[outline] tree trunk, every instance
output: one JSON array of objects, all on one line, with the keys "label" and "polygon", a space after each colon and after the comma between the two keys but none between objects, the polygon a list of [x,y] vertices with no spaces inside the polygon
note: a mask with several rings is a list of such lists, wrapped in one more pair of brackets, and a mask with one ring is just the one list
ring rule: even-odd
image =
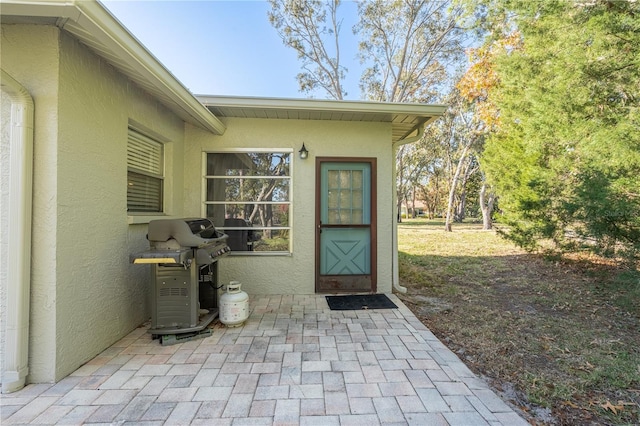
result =
[{"label": "tree trunk", "polygon": [[478,169],[475,165],[473,155],[469,155],[469,161],[465,165],[461,180],[461,191],[459,199],[459,203],[457,209],[456,215],[454,221],[461,224],[466,217],[466,194],[467,184],[470,178]]},{"label": "tree trunk", "polygon": [[454,222],[462,223],[465,218],[466,204],[466,182],[462,180],[461,187],[461,192],[458,203],[455,209],[456,212],[454,216]]},{"label": "tree trunk", "polygon": [[412,191],[412,201],[411,199],[412,205],[412,218],[416,218],[417,217],[415,205],[416,199],[415,188],[413,188]]},{"label": "tree trunk", "polygon": [[492,221],[491,216],[495,200],[495,194],[491,191],[487,196],[488,185],[484,182],[480,190],[479,199],[480,209],[481,209],[483,220],[483,230],[492,230]]},{"label": "tree trunk", "polygon": [[452,232],[453,211],[453,207],[455,196],[455,191],[457,184],[459,178],[461,173],[464,162],[470,147],[470,145],[466,145],[464,148],[457,165],[455,173],[452,180],[450,189],[449,193],[448,204],[445,223],[445,232]]}]

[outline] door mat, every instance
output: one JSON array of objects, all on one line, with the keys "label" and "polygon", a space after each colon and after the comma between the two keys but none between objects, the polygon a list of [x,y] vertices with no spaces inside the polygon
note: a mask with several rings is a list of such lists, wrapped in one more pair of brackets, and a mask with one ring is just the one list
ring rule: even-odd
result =
[{"label": "door mat", "polygon": [[332,296],[325,296],[331,310],[363,310],[370,309],[392,309],[397,307],[385,294],[373,294],[371,295],[354,295]]}]

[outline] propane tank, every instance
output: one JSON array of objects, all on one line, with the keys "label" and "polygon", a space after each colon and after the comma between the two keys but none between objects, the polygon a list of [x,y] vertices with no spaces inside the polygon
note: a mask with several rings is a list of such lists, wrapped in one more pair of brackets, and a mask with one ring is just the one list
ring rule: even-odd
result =
[{"label": "propane tank", "polygon": [[241,283],[238,281],[232,281],[227,285],[226,292],[220,297],[219,304],[219,320],[228,327],[236,327],[242,325],[249,315],[249,298],[247,293],[241,290]]}]

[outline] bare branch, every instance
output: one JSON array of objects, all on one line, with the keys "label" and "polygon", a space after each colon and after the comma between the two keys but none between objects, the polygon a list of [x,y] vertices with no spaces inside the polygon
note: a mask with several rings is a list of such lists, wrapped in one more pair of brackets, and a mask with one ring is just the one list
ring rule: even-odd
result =
[{"label": "bare branch", "polygon": [[[340,0],[333,0],[325,2],[318,0],[269,0],[271,7],[269,14],[269,19],[272,25],[278,32],[284,44],[296,50],[302,62],[302,68],[305,72],[299,73],[297,77],[302,91],[311,92],[318,88],[324,89],[330,97],[342,100],[345,94],[342,85],[346,70],[340,63],[340,53],[339,38],[342,21],[338,19],[337,11],[340,5]],[[326,46],[333,46],[334,52],[329,52]],[[327,27],[327,14],[330,21]]]}]

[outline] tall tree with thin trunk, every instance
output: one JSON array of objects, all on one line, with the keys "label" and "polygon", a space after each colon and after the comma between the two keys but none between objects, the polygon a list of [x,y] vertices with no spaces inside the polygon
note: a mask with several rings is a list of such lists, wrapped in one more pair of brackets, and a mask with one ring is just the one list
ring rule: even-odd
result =
[{"label": "tall tree with thin trunk", "polygon": [[458,160],[455,172],[451,182],[449,193],[448,200],[445,223],[445,231],[450,232],[452,231],[452,226],[454,211],[453,207],[455,194],[461,172],[463,167],[463,163],[466,161],[467,157],[470,147],[468,144],[465,144],[462,149],[459,160]]},{"label": "tall tree with thin trunk", "polygon": [[483,220],[483,230],[491,230],[493,227],[491,216],[493,211],[495,200],[495,193],[491,189],[487,183],[485,178],[483,178],[483,183],[480,190],[479,198],[479,202]]},{"label": "tall tree with thin trunk", "polygon": [[[358,5],[360,20],[355,30],[361,37],[360,49],[362,62],[368,65],[361,79],[361,88],[364,96],[370,100],[390,102],[433,102],[442,98],[442,94],[447,92],[448,73],[447,68],[460,59],[464,34],[456,24],[459,13],[458,9],[450,7],[451,3],[420,0],[372,0],[362,2]],[[404,169],[410,150],[407,146],[400,146],[396,155],[397,185],[397,210],[401,211],[402,203],[413,186],[417,186],[417,182],[412,182]]]},{"label": "tall tree with thin trunk", "polygon": [[[466,173],[466,181],[477,169],[475,162],[471,162],[470,154],[477,146],[481,138],[478,132],[477,122],[473,120],[471,110],[467,109],[468,104],[461,98],[459,92],[454,89],[445,100],[449,107],[437,126],[443,129],[439,134],[439,140],[431,143],[439,143],[443,145],[442,155],[446,170],[449,176],[449,186],[447,202],[445,209],[445,231],[451,232],[454,219],[454,205],[457,194],[464,192],[459,190],[459,184]],[[466,172],[465,167],[469,167]]]},{"label": "tall tree with thin trunk", "polygon": [[[358,3],[359,22],[353,29],[360,42],[361,61],[366,66],[360,81],[362,97],[369,100],[387,102],[436,102],[443,98],[443,93],[449,93],[451,84],[449,72],[462,59],[466,34],[456,23],[462,10],[448,1],[414,0],[364,0]],[[329,96],[335,99],[343,99],[344,94],[341,83],[347,70],[340,63],[339,35],[340,29],[339,0],[270,0],[271,6],[269,18],[286,45],[297,50],[304,72],[298,75],[301,90],[308,92],[318,88],[324,89]],[[399,220],[403,200],[407,199],[412,189],[418,187],[423,174],[410,156],[413,149],[405,145],[399,147],[396,158],[398,213]]]},{"label": "tall tree with thin trunk", "polygon": [[296,75],[302,92],[310,93],[319,88],[324,89],[331,98],[342,100],[345,94],[342,84],[347,70],[340,62],[340,49],[339,38],[342,22],[338,16],[339,0],[333,0],[325,2],[318,0],[269,0],[271,9],[268,15],[271,24],[278,32],[284,44],[296,50],[304,71]]},{"label": "tall tree with thin trunk", "polygon": [[358,3],[360,20],[354,29],[361,39],[360,45],[361,59],[364,64],[368,65],[361,79],[361,88],[365,97],[370,100],[390,102],[432,102],[440,98],[448,76],[447,68],[459,60],[463,51],[462,45],[464,34],[456,24],[460,11],[448,2],[444,1],[410,0],[371,0]]},{"label": "tall tree with thin trunk", "polygon": [[[469,103],[473,111],[473,119],[477,126],[477,132],[483,139],[492,132],[498,130],[500,114],[496,102],[491,95],[499,83],[499,77],[496,70],[496,63],[497,57],[507,51],[514,52],[521,48],[521,36],[518,30],[512,30],[507,34],[503,35],[480,47],[468,49],[467,53],[469,61],[469,66],[456,85],[461,97]],[[487,230],[492,229],[492,215],[496,197],[494,189],[487,181],[486,173],[482,172],[482,184],[479,196],[479,205],[483,218],[483,229]],[[482,154],[482,147],[477,147],[478,156]]]}]

